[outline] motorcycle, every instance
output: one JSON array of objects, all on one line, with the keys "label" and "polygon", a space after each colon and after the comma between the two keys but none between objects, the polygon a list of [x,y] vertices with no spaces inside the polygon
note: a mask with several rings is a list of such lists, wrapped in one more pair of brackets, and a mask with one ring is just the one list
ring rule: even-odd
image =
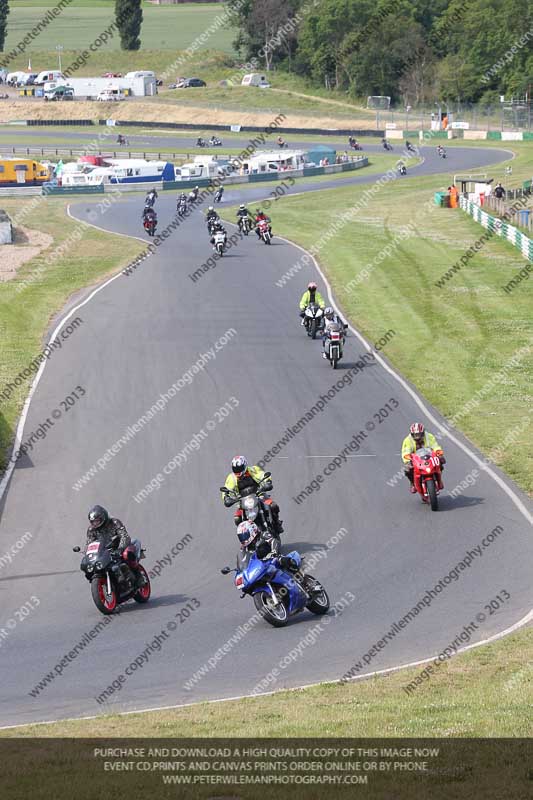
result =
[{"label": "motorcycle", "polygon": [[242,514],[242,521],[248,520],[255,523],[263,534],[267,534],[275,540],[280,550],[281,546],[280,536],[275,530],[272,513],[269,506],[264,500],[267,490],[263,484],[268,483],[271,476],[271,472],[265,472],[263,481],[257,486],[252,486],[245,489],[240,493],[233,493],[226,487],[220,487],[220,491],[231,498],[231,503],[227,502],[229,506],[239,503]]},{"label": "motorcycle", "polygon": [[150,237],[154,237],[157,225],[157,220],[152,217],[148,217],[143,220],[143,227]]},{"label": "motorcycle", "polygon": [[187,202],[184,200],[179,200],[177,206],[177,212],[180,217],[181,217],[185,216],[187,209]]},{"label": "motorcycle", "polygon": [[[262,560],[255,551],[245,551],[239,553],[237,570],[226,567],[221,570],[222,574],[235,573],[234,584],[241,592],[241,599],[247,596],[253,597],[255,607],[264,620],[275,627],[282,627],[286,625],[290,617],[307,609],[316,615],[326,614],[330,607],[329,596],[320,582],[308,574],[298,577],[281,567],[278,557],[265,555]],[[298,551],[293,551],[284,558],[292,558],[296,569],[302,567],[302,559]]]},{"label": "motorcycle", "polygon": [[323,325],[323,309],[316,303],[310,303],[305,310],[304,320],[308,335],[314,340],[318,332]]},{"label": "motorcycle", "polygon": [[328,360],[332,367],[336,370],[338,361],[342,358],[343,354],[344,336],[344,331],[348,325],[345,325],[343,330],[343,328],[340,324],[336,323],[329,326],[326,333],[325,352]]},{"label": "motorcycle", "polygon": [[386,151],[391,151],[393,150],[393,146],[387,141],[386,140],[382,140],[382,142],[383,146]]},{"label": "motorcycle", "polygon": [[270,245],[272,236],[270,232],[269,222],[266,220],[260,220],[258,224],[260,238],[266,245]]},{"label": "motorcycle", "polygon": [[437,150],[438,156],[445,159],[447,157],[446,155],[446,151],[441,147],[437,148]]},{"label": "motorcycle", "polygon": [[415,453],[411,454],[411,463],[413,467],[413,479],[416,490],[421,496],[423,502],[428,503],[433,511],[438,511],[438,494],[443,488],[441,473],[441,464],[440,457],[431,448],[423,447],[418,449]]},{"label": "motorcycle", "polygon": [[226,234],[220,231],[214,232],[214,248],[221,258],[222,257],[225,249],[226,243]]},{"label": "motorcycle", "polygon": [[351,149],[360,151],[363,149],[360,143],[359,143],[354,139],[350,137],[349,141],[349,145]]},{"label": "motorcycle", "polygon": [[416,149],[411,143],[407,142],[406,144],[406,148],[408,152],[416,153]]},{"label": "motorcycle", "polygon": [[213,236],[215,232],[216,226],[220,220],[219,220],[218,216],[217,218],[210,218],[207,220],[207,224],[208,232],[210,236]]},{"label": "motorcycle", "polygon": [[398,167],[398,172],[400,176],[406,176],[407,172],[405,165],[402,165]]},{"label": "motorcycle", "polygon": [[209,139],[208,146],[211,147],[217,147],[222,146],[222,141],[217,137],[213,136]]},{"label": "motorcycle", "polygon": [[118,145],[122,145],[129,146],[129,142],[125,136],[119,134],[117,138],[117,143]]},{"label": "motorcycle", "polygon": [[214,196],[214,201],[219,204],[222,200],[223,195],[224,191],[224,187],[220,187],[216,192]]},{"label": "motorcycle", "polygon": [[277,142],[279,148],[281,149],[288,148],[288,143],[283,140]]},{"label": "motorcycle", "polygon": [[145,209],[154,207],[155,201],[155,196],[152,194],[150,194],[146,196],[145,201]]},{"label": "motorcycle", "polygon": [[200,137],[197,139],[196,146],[199,147],[204,148],[208,145],[207,144],[204,139]]},{"label": "motorcycle", "polygon": [[[84,572],[86,578],[91,584],[91,594],[94,602],[99,611],[105,615],[112,614],[117,606],[132,598],[137,602],[143,604],[149,601],[151,594],[151,585],[147,572],[139,562],[146,557],[139,540],[134,540],[122,553],[118,553],[115,549],[121,536],[117,536],[106,546],[101,539],[88,544],[79,568]],[[138,586],[132,567],[142,576],[142,585]],[[81,548],[77,545],[72,551],[80,552]]]},{"label": "motorcycle", "polygon": [[238,224],[239,230],[247,237],[251,229],[251,222],[249,217],[239,217]]}]

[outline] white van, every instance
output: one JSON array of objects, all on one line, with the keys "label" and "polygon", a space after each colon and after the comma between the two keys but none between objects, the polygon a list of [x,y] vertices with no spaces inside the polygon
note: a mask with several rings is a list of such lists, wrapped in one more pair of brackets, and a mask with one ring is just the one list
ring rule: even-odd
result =
[{"label": "white van", "polygon": [[120,88],[116,87],[107,87],[99,92],[97,96],[97,101],[106,102],[125,100],[125,96],[123,92]]},{"label": "white van", "polygon": [[43,71],[36,77],[35,84],[38,85],[44,84],[47,82],[56,81],[67,81],[62,72],[55,70],[50,70],[48,71]]},{"label": "white van", "polygon": [[241,83],[242,86],[252,86],[262,88],[270,88],[270,84],[267,79],[266,76],[260,73],[251,73],[244,76]]},{"label": "white van", "polygon": [[128,79],[136,78],[149,77],[155,78],[155,73],[152,71],[143,70],[137,71],[128,72],[124,77]]}]

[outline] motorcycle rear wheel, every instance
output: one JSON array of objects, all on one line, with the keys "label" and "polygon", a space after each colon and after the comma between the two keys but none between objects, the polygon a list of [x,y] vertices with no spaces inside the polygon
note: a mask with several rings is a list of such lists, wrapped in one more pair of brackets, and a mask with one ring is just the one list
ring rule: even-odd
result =
[{"label": "motorcycle rear wheel", "polygon": [[265,621],[275,627],[284,627],[288,621],[288,613],[286,607],[282,601],[274,606],[271,595],[268,591],[262,591],[254,595],[254,603],[256,608]]},{"label": "motorcycle rear wheel", "polygon": [[434,479],[429,479],[426,483],[426,488],[428,493],[430,505],[433,512],[438,510],[438,497],[435,483]]},{"label": "motorcycle rear wheel", "polygon": [[114,586],[112,586],[111,600],[107,600],[104,590],[106,586],[106,576],[101,576],[103,577],[93,579],[91,582],[91,593],[94,602],[99,611],[105,615],[109,615],[113,613],[118,604],[116,591]]}]

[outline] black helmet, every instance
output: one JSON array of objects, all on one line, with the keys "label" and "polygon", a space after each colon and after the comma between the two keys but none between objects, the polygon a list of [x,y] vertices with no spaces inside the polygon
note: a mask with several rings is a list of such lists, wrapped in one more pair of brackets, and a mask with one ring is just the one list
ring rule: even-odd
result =
[{"label": "black helmet", "polygon": [[89,526],[92,530],[100,528],[103,525],[108,521],[109,517],[108,513],[106,509],[99,505],[96,505],[88,512]]}]

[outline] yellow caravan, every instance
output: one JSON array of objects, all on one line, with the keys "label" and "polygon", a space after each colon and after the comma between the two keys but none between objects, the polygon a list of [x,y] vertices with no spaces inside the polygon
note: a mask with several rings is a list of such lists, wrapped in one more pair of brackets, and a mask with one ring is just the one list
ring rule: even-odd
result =
[{"label": "yellow caravan", "polygon": [[50,174],[48,168],[42,164],[30,158],[14,158],[0,158],[0,186],[33,185],[40,185],[49,180]]}]

